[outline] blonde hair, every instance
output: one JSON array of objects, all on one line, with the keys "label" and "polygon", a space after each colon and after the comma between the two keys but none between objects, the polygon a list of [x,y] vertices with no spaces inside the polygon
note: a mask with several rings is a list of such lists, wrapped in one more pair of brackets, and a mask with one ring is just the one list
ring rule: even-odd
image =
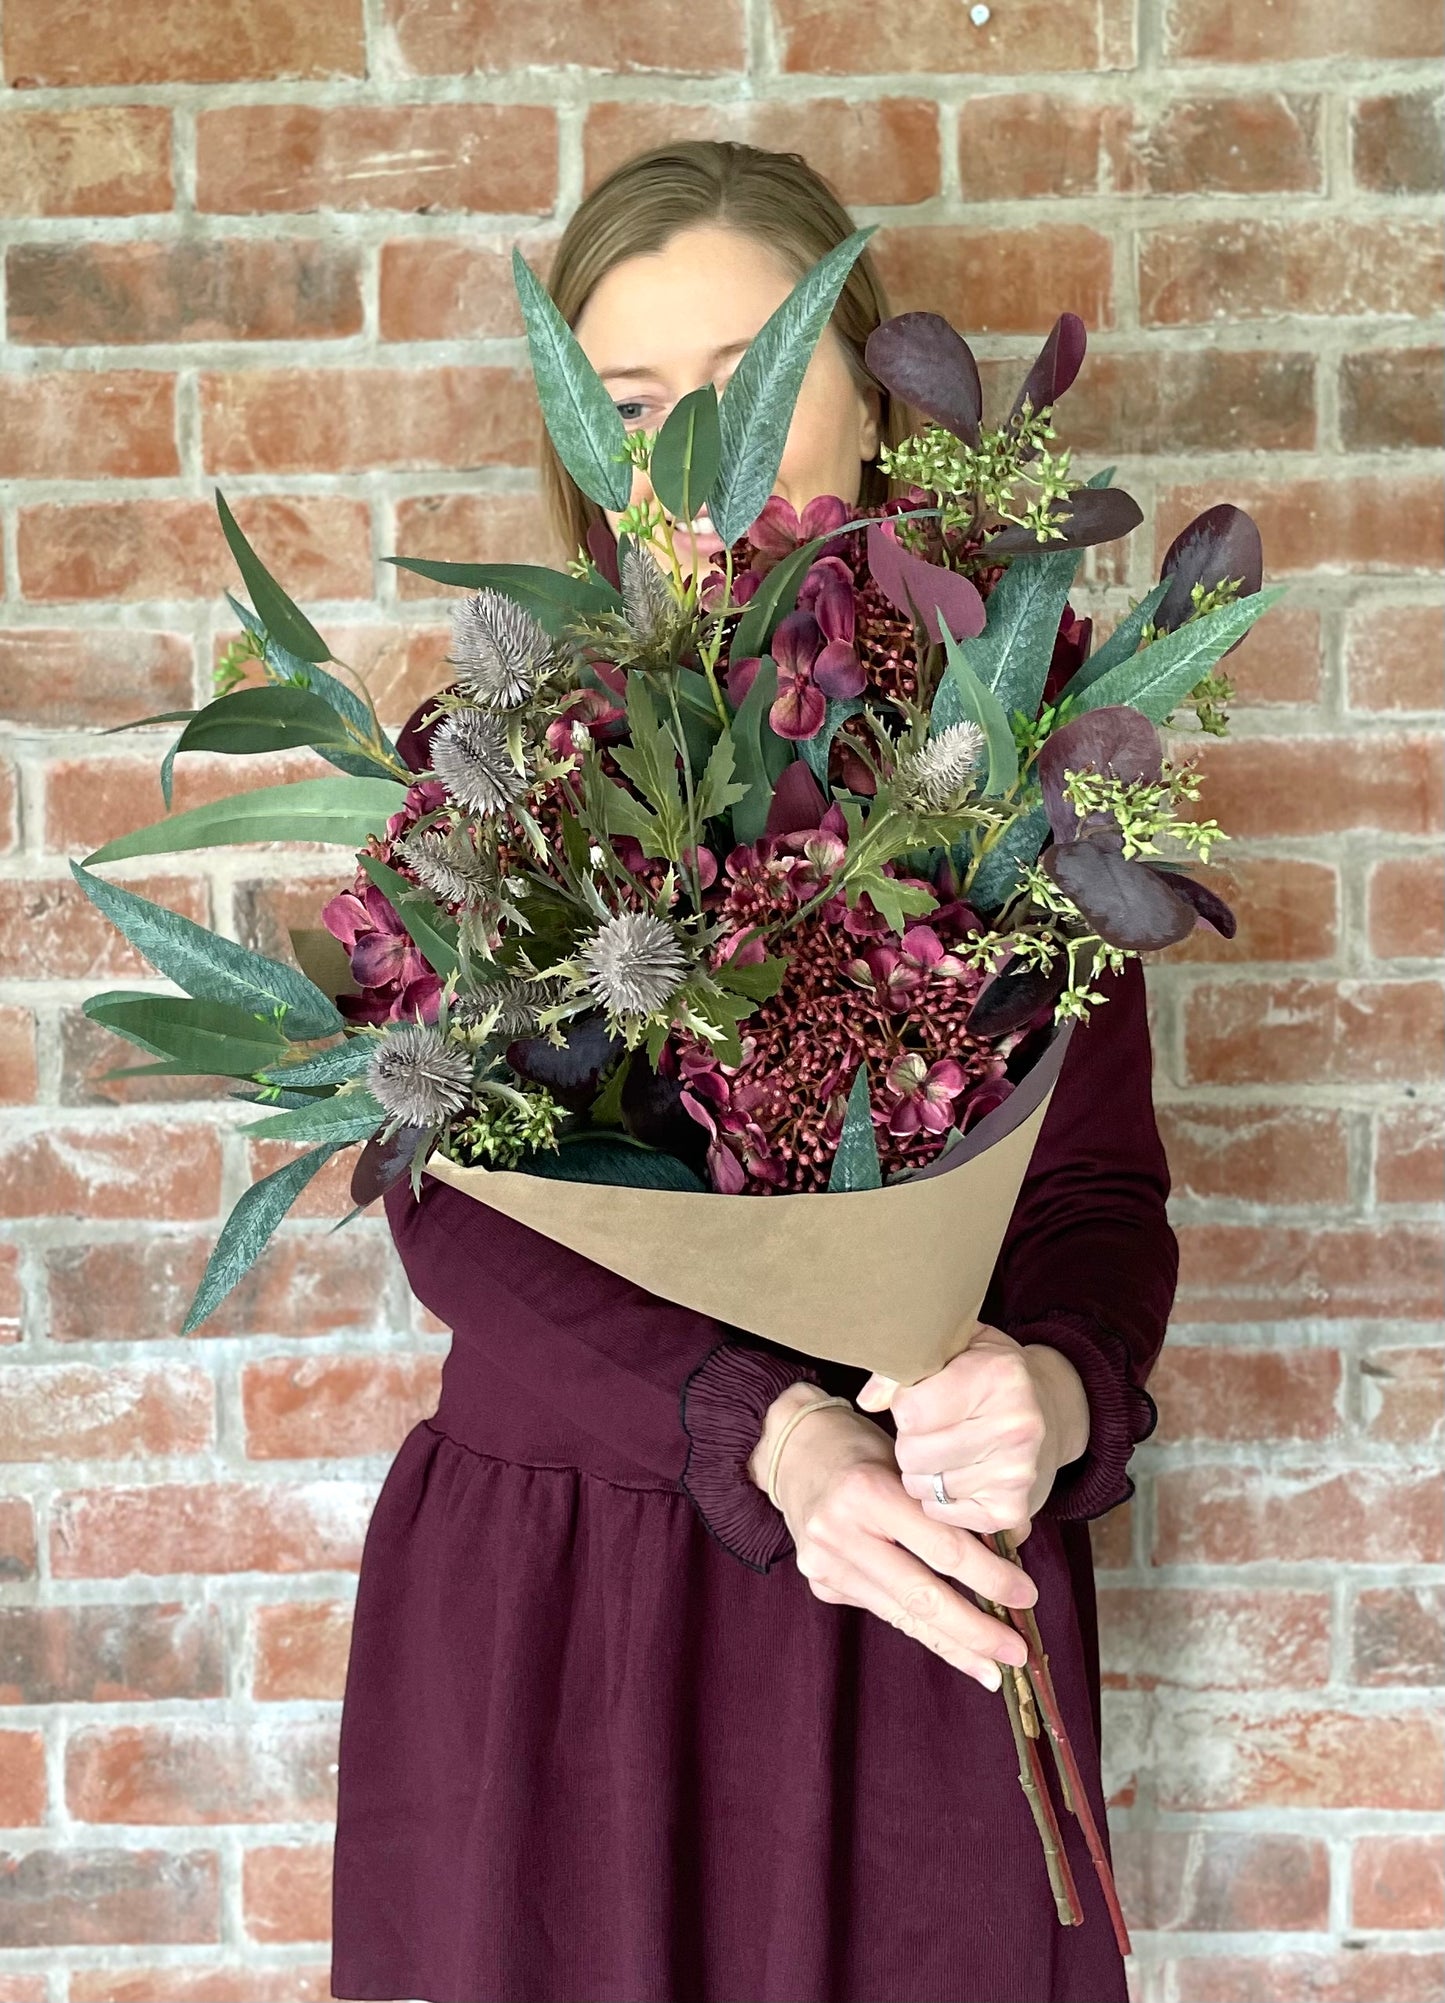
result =
[{"label": "blonde hair", "polygon": [[[548,289],[562,316],[574,327],[596,285],[615,265],[634,256],[654,253],[686,227],[715,223],[735,228],[777,251],[800,276],[856,227],[830,185],[797,152],[775,152],[734,141],[678,140],[638,154],[614,170],[580,203],[559,239],[549,272]],[[880,438],[891,446],[907,435],[906,413],[868,371],[863,353],[870,332],[889,315],[886,293],[867,248],[853,266],[830,319],[858,388],[876,390],[880,400]],[[540,450],[542,486],[551,523],[570,554],[604,513],[571,480],[543,429]],[[859,504],[867,507],[889,497],[890,483],[877,463],[864,465]]]}]

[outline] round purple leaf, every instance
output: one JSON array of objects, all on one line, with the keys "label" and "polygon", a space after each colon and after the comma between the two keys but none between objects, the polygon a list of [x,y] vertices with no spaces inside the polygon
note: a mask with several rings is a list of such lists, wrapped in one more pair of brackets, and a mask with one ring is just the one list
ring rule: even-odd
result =
[{"label": "round purple leaf", "polygon": [[1009,415],[1010,426],[1019,417],[1026,399],[1035,413],[1055,403],[1074,382],[1083,363],[1087,341],[1086,325],[1076,314],[1064,313],[1056,322],[1020,389]]},{"label": "round purple leaf", "polygon": [[1062,954],[1049,968],[1017,967],[1013,961],[983,987],[965,1023],[970,1035],[988,1038],[1000,1037],[1040,1019],[1052,1007],[1067,979],[1067,964]]},{"label": "round purple leaf", "polygon": [[1252,595],[1261,588],[1263,576],[1262,543],[1257,525],[1246,512],[1230,504],[1220,504],[1199,515],[1180,532],[1166,553],[1161,566],[1161,580],[1169,579],[1169,589],[1154,615],[1154,625],[1163,631],[1174,631],[1189,618],[1193,610],[1192,588],[1197,584],[1207,591],[1230,579],[1239,580],[1239,596]]},{"label": "round purple leaf", "polygon": [[588,1110],[595,1098],[602,1073],[623,1049],[622,1038],[608,1031],[601,1013],[579,1018],[563,1029],[564,1045],[560,1048],[542,1035],[516,1040],[507,1048],[506,1062],[522,1077],[545,1087],[567,1110],[577,1112]]},{"label": "round purple leaf", "polygon": [[868,337],[864,356],[869,370],[887,390],[973,447],[979,444],[982,410],[982,392],[977,364],[966,342],[942,315],[912,311],[882,322]]},{"label": "round purple leaf", "polygon": [[1158,782],[1162,769],[1162,747],[1157,728],[1139,712],[1125,705],[1114,705],[1088,711],[1051,734],[1039,752],[1037,768],[1050,826],[1056,841],[1070,841],[1080,833],[1079,815],[1063,793],[1065,773],[1088,771],[1134,784]]},{"label": "round purple leaf", "polygon": [[906,549],[881,523],[874,521],[867,532],[868,561],[872,577],[886,597],[906,616],[917,618],[931,642],[941,644],[940,614],[955,639],[974,638],[983,631],[986,620],[985,602],[972,582],[955,572],[923,560]]},{"label": "round purple leaf", "polygon": [[1182,940],[1195,928],[1195,907],[1176,892],[1160,873],[1137,861],[1126,861],[1114,845],[1087,839],[1053,845],[1045,854],[1042,864],[1058,886],[1072,900],[1103,940],[1120,948],[1138,952],[1161,949]]},{"label": "round purple leaf", "polygon": [[1231,908],[1208,886],[1185,873],[1161,869],[1156,865],[1149,865],[1176,894],[1186,898],[1193,906],[1199,920],[1227,939],[1235,938],[1238,922]]},{"label": "round purple leaf", "polygon": [[998,532],[983,545],[985,556],[1048,554],[1067,548],[1080,548],[1121,538],[1139,525],[1143,518],[1139,505],[1123,489],[1080,489],[1071,492],[1056,508],[1051,519],[1062,531],[1062,536],[1040,543],[1032,529],[1015,524]]}]

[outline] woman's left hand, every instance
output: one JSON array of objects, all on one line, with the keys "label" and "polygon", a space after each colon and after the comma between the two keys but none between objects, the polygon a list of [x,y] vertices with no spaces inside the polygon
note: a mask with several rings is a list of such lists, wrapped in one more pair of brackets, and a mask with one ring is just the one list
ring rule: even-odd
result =
[{"label": "woman's left hand", "polygon": [[[1046,1344],[1021,1345],[999,1330],[980,1323],[968,1347],[936,1373],[906,1388],[875,1374],[860,1391],[855,1402],[868,1412],[891,1408],[897,1431],[895,1453],[904,1487],[932,1518],[981,1534],[1007,1530],[1018,1543],[1028,1536],[1033,1516],[1047,1498],[1059,1468],[1083,1454],[1088,1444],[1089,1412],[1082,1381],[1068,1358]],[[940,1471],[952,1500],[946,1507],[937,1501],[932,1476]]]}]

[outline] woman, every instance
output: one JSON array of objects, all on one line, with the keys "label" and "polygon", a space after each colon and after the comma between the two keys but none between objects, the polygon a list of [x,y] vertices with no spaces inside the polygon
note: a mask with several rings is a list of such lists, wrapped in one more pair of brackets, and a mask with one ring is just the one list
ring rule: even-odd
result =
[{"label": "woman", "polygon": [[[1018,1780],[1000,1665],[1023,1659],[1021,1640],[960,1588],[1035,1611],[1098,1822],[1098,1666],[1088,1522],[1132,1493],[1127,1459],[1155,1407],[1144,1386],[1164,1333],[1176,1278],[1166,1173],[1150,1103],[1150,1050],[1138,964],[1076,1035],[984,1307],[985,1325],[962,1356],[884,1410],[829,1405],[793,1424],[777,1472],[780,1510],[764,1486],[774,1444],[801,1407],[827,1392],[884,1408],[893,1386],[809,1360],[650,1295],[428,1178],[419,1204],[404,1182],[386,1198],[407,1275],[419,1298],[454,1330],[438,1411],[405,1439],[376,1503],[360,1574],[340,1744],[333,1995],[354,1999],[426,1998],[428,2003],[1124,2003],[1125,1971],[1078,1826],[1050,1775],[1086,1922],[1057,1921],[1038,1834]],[[556,253],[551,286],[628,422],[654,429],[680,395],[709,378],[719,383],[797,276],[852,227],[835,197],[798,157],[698,142],[661,149],[620,168],[576,213]],[[816,493],[879,499],[876,450],[902,427],[863,365],[863,344],[887,309],[868,257],[859,260],[806,376],[775,488],[800,510]],[[549,455],[545,474],[559,528],[574,547],[597,515]],[[1023,1569],[1000,1559],[978,1533],[1009,1527],[1026,1540]],[[708,523],[690,526],[695,564],[716,548]]]}]

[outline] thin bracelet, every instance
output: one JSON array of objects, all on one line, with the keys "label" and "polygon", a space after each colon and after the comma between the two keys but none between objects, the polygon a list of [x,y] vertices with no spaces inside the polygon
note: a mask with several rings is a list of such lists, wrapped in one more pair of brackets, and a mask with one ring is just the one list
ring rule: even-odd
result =
[{"label": "thin bracelet", "polygon": [[842,1396],[828,1396],[801,1408],[791,1416],[782,1429],[772,1450],[766,1487],[769,1501],[781,1511],[781,1505],[775,1492],[775,1481],[782,1449],[795,1426],[810,1413],[832,1406],[847,1406],[852,1409],[852,1401]]}]

